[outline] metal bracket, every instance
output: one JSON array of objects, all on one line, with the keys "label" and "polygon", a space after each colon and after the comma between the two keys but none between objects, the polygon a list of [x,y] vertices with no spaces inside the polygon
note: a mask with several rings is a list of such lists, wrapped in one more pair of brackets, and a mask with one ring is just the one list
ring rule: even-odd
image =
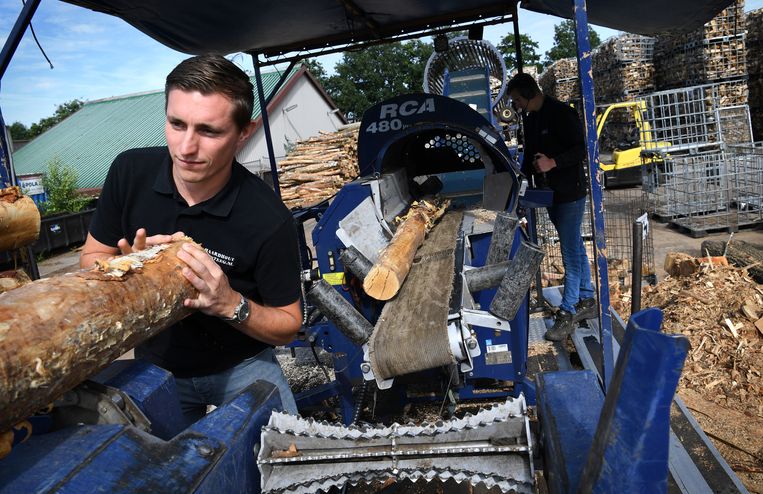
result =
[{"label": "metal bracket", "polygon": [[509,321],[497,317],[486,311],[463,308],[460,312],[462,321],[466,324],[471,325],[478,326],[509,332],[511,331],[511,327]]},{"label": "metal bracket", "polygon": [[376,381],[377,387],[380,389],[389,389],[392,385],[394,381],[394,378],[386,379],[380,379],[375,377],[370,361],[368,345],[364,343],[363,348],[363,362],[359,365],[365,381]]}]

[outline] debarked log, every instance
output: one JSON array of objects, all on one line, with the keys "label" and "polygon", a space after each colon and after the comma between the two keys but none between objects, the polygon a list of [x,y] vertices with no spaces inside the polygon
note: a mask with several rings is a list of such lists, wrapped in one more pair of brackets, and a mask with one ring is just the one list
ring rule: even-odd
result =
[{"label": "debarked log", "polygon": [[0,432],[44,407],[127,351],[191,313],[183,304],[184,299],[197,297],[197,292],[181,273],[184,263],[175,256],[182,243],[193,241],[188,238],[98,263],[94,268],[40,280],[0,295]]},{"label": "debarked log", "polygon": [[397,294],[411,267],[416,251],[422,244],[425,237],[427,220],[423,213],[418,212],[409,217],[399,226],[387,247],[382,250],[377,261],[366,277],[363,284],[364,291],[370,296],[378,300],[388,300]]},{"label": "debarked log", "polygon": [[386,301],[395,296],[398,292],[410,270],[417,250],[423,244],[426,234],[445,213],[450,201],[446,200],[440,203],[436,202],[432,203],[426,201],[414,202],[398,227],[389,243],[381,252],[378,259],[363,281],[363,288],[366,294],[378,300]]},{"label": "debarked log", "polygon": [[35,203],[30,197],[23,195],[19,187],[15,186],[0,190],[0,252],[16,249],[32,244],[38,239],[40,230],[41,220],[39,211]]}]

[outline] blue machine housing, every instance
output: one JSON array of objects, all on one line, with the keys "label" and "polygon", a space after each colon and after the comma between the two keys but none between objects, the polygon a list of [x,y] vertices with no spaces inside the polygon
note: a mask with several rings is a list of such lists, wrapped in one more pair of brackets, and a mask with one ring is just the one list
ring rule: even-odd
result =
[{"label": "blue machine housing", "polygon": [[[345,245],[337,236],[340,222],[362,202],[372,197],[371,181],[403,168],[410,183],[415,177],[436,175],[442,185],[440,194],[450,198],[455,207],[481,202],[485,175],[502,173],[510,177],[506,210],[515,211],[520,204],[518,167],[501,137],[484,117],[464,103],[442,96],[419,93],[399,96],[375,105],[364,114],[358,140],[360,178],[342,188],[321,215],[312,233],[316,260],[321,276],[374,325],[384,304],[365,295],[360,281],[346,271],[339,258]],[[459,379],[456,387],[460,399],[502,397],[523,392],[530,403],[534,402],[534,384],[525,378],[527,354],[529,303],[526,297],[508,332],[473,326],[482,347],[482,355],[475,358],[473,370]],[[353,388],[362,382],[361,364],[363,360],[362,348],[352,343],[328,320],[308,325],[305,339],[296,346],[318,345],[333,355],[336,381],[297,396],[298,405],[305,408],[316,404],[332,394],[338,394],[345,423],[351,422],[356,414]],[[484,265],[491,237],[489,233],[469,236],[471,266],[476,267]],[[487,348],[508,348],[511,356],[498,361],[489,361]],[[494,289],[472,294],[482,307],[488,307],[495,293]],[[520,227],[515,235],[512,257],[526,233]],[[434,381],[431,376],[407,379],[418,383]],[[448,376],[445,372],[445,381],[436,392],[446,392]],[[436,369],[428,374],[438,375]]]},{"label": "blue machine housing", "polygon": [[92,492],[96,486],[100,491],[113,493],[168,492],[218,493],[223,492],[259,492],[260,478],[252,445],[259,442],[260,430],[268,421],[272,410],[282,410],[278,390],[272,384],[261,381],[256,382],[233,400],[186,428],[181,415],[174,379],[170,373],[142,360],[116,362],[93,380],[104,385],[119,388],[130,397],[151,424],[151,433],[130,425],[108,424],[76,425],[41,434],[33,434],[26,442],[16,445],[10,455],[3,459],[0,471],[0,493],[45,492],[83,493]]}]

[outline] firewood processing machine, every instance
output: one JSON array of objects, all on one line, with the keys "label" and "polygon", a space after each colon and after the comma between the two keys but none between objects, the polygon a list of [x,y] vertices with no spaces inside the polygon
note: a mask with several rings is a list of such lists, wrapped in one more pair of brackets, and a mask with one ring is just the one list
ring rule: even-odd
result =
[{"label": "firewood processing machine", "polygon": [[[392,492],[404,481],[440,481],[482,492],[605,492],[712,492],[718,484],[731,492],[745,490],[723,462],[710,454],[700,473],[689,454],[677,447],[673,435],[691,436],[692,425],[671,424],[670,407],[688,346],[685,338],[660,334],[661,312],[650,308],[632,316],[620,341],[611,346],[603,313],[602,354],[593,368],[542,373],[533,382],[526,377],[528,339],[532,337],[528,291],[540,255],[533,239],[533,209],[549,203],[547,193],[526,190],[514,155],[483,111],[437,93],[400,94],[369,109],[362,120],[358,146],[360,178],[344,187],[330,203],[294,212],[299,223],[316,218],[311,253],[303,243],[307,309],[306,326],[298,346],[319,347],[331,354],[336,380],[296,397],[305,411],[336,395],[343,424],[323,423],[283,414],[276,389],[261,381],[191,426],[183,425],[172,375],[142,361],[118,361],[64,395],[53,406],[3,435],[14,448],[0,460],[0,492],[340,492],[357,483],[381,482],[382,492]],[[519,36],[516,5],[488,2],[436,2],[428,8],[453,10],[425,16],[410,2],[389,4],[412,20],[364,13],[365,2],[341,2],[339,21],[311,18],[334,14],[337,5],[311,9],[320,2],[272,4],[221,2],[217,6],[227,23],[242,22],[247,28],[194,29],[190,38],[176,31],[207,17],[204,2],[187,2],[182,12],[164,11],[170,3],[134,2],[72,1],[118,15],[168,45],[191,53],[210,49],[226,53],[244,49],[253,55],[256,76],[260,83],[258,54],[279,57],[284,50],[300,50],[445,26],[456,31],[460,23],[514,22],[515,39]],[[396,298],[384,303],[364,295],[360,283],[395,230],[395,219],[415,201],[429,201],[434,194],[448,199],[450,208],[427,235]],[[436,400],[450,407],[459,400],[490,399],[497,403],[473,414],[433,423],[371,426],[355,423],[366,396],[377,392],[396,407],[411,401]],[[309,24],[297,29],[253,29],[271,10],[276,19],[295,21],[294,9],[303,9]],[[276,46],[257,39],[245,46],[235,33],[247,32],[270,39],[277,30],[282,38]],[[588,32],[585,2],[575,0],[574,16],[580,33]],[[8,38],[11,55],[26,25],[21,21]],[[582,75],[589,61],[586,40],[578,50]],[[351,27],[345,37],[312,32],[323,29]],[[28,25],[38,1],[28,1],[21,16]],[[710,470],[726,472],[722,480],[708,478]],[[590,80],[582,80],[585,95],[590,94]],[[619,349],[614,370],[607,364]],[[268,107],[260,88],[260,107]],[[344,22],[347,15],[362,22]],[[4,47],[2,69],[8,66]]]}]

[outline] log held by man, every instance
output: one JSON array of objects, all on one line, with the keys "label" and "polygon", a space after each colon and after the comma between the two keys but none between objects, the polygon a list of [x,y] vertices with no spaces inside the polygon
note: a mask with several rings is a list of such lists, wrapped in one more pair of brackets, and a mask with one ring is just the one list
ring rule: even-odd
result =
[{"label": "log held by man", "polygon": [[192,241],[188,238],[101,262],[92,269],[40,280],[0,295],[0,432],[47,405],[130,349],[191,313],[183,304],[184,299],[197,297],[197,292],[181,273],[183,263],[175,256],[182,243]]},{"label": "log held by man", "polygon": [[40,230],[41,220],[39,211],[33,200],[29,196],[24,196],[18,186],[0,189],[0,252],[3,252],[24,247],[33,243],[38,239]]}]

